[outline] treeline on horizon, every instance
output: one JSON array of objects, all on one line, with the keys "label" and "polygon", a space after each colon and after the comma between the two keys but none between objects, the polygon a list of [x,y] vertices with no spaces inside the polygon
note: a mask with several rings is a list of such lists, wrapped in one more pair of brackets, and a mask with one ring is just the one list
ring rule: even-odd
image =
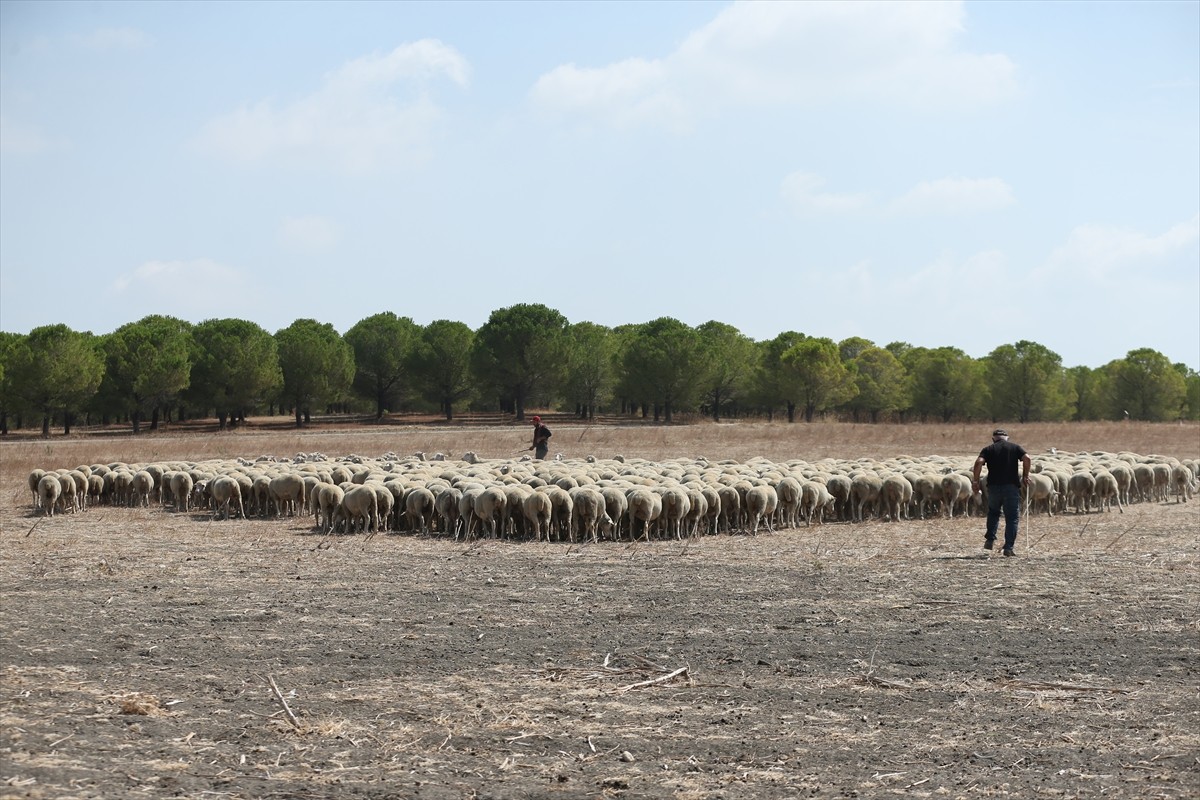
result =
[{"label": "treeline on horizon", "polygon": [[363,319],[341,335],[329,324],[302,318],[273,334],[247,319],[210,319],[197,324],[154,314],[99,336],[57,324],[37,328],[24,335],[0,331],[0,434],[40,423],[43,436],[55,425],[130,423],[135,434],[162,421],[215,418],[223,430],[254,414],[292,414],[299,428],[314,414],[411,412],[438,413],[451,421],[456,411],[503,411],[523,420],[526,408],[556,409],[590,419],[600,412],[670,422],[678,415],[702,414],[712,418],[833,419],[858,421],[1045,421],[1127,419],[1165,421],[1200,419],[1200,374],[1150,348],[1135,349],[1101,367],[1064,367],[1060,355],[1032,340],[1003,345],[978,360],[953,347],[924,348],[897,341],[881,346],[857,336],[839,342],[788,330],[767,341],[754,341],[734,327],[714,320],[694,327],[670,317],[612,328],[589,322],[570,323],[560,312],[540,304],[519,304],[494,311],[478,330],[448,319],[423,326],[389,311]]}]

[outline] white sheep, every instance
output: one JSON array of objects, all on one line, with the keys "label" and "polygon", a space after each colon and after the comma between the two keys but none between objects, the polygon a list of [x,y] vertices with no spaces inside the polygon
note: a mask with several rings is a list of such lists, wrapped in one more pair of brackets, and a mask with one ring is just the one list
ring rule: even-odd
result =
[{"label": "white sheep", "polygon": [[213,506],[214,518],[229,519],[232,510],[236,509],[239,518],[245,519],[245,514],[240,483],[232,476],[224,475],[216,478],[206,485],[211,498]]},{"label": "white sheep", "polygon": [[613,521],[607,516],[605,499],[599,490],[591,487],[576,487],[568,492],[572,502],[570,530],[570,540],[575,541],[576,531],[582,539],[590,539],[594,542],[599,541],[599,530],[605,519],[610,525]]},{"label": "white sheep", "polygon": [[336,508],[333,516],[335,529],[344,522],[347,533],[362,532],[377,532],[379,525],[378,497],[373,487],[351,484],[350,488],[345,490],[341,501]]},{"label": "white sheep", "polygon": [[[431,490],[423,486],[416,486],[404,494],[405,515],[409,529],[420,533],[424,535],[430,533],[434,516],[438,509],[437,499]],[[447,520],[447,525],[452,524],[453,520]],[[456,508],[453,516],[457,515]],[[458,490],[448,490],[454,492]]]},{"label": "white sheep", "polygon": [[56,474],[43,474],[39,479],[36,487],[37,505],[41,507],[43,514],[52,517],[60,502],[62,494],[62,484]]}]

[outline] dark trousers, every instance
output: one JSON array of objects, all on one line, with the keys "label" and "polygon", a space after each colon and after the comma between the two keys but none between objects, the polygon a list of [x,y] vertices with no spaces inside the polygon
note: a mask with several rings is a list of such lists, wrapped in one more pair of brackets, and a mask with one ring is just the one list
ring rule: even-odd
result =
[{"label": "dark trousers", "polygon": [[535,448],[535,458],[539,460],[544,460],[548,453],[548,445],[542,444],[544,445],[537,445]]},{"label": "dark trousers", "polygon": [[1004,548],[1009,549],[1014,547],[1018,535],[1020,504],[1020,490],[1018,486],[1009,484],[988,487],[988,510],[985,540],[991,542],[996,538],[1002,511],[1005,519]]}]

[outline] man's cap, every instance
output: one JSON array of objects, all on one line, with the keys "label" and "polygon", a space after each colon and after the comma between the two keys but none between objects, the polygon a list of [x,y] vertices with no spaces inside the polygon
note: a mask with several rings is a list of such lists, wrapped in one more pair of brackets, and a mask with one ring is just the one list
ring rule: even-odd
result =
[{"label": "man's cap", "polygon": [[536,415],[532,417],[532,422],[536,423],[541,422],[540,416],[536,416]]},{"label": "man's cap", "polygon": [[1007,437],[1008,435],[1007,430],[999,428],[994,430],[992,434],[993,437]]}]

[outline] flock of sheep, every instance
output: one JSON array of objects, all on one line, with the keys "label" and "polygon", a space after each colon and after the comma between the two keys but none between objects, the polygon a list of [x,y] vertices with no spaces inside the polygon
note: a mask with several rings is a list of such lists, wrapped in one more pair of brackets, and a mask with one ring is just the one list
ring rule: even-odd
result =
[{"label": "flock of sheep", "polygon": [[[467,452],[458,461],[435,455],[330,458],[314,452],[293,457],[134,464],[110,463],[30,473],[28,481],[35,508],[50,516],[57,511],[83,511],[91,505],[169,506],[180,513],[207,513],[221,519],[310,515],[321,532],[403,532],[452,536],[570,540],[677,538],[726,532],[756,532],[836,521],[902,520],[933,515],[978,514],[986,510],[986,498],[970,486],[972,459],[940,457],[772,462],[761,458],[744,462],[683,458],[660,462],[615,457],[611,459],[487,460]],[[1135,502],[1187,501],[1197,489],[1200,461],[1128,453],[1066,453],[1053,451],[1035,456],[1032,480],[1025,493],[1025,513],[1110,511]]]}]

